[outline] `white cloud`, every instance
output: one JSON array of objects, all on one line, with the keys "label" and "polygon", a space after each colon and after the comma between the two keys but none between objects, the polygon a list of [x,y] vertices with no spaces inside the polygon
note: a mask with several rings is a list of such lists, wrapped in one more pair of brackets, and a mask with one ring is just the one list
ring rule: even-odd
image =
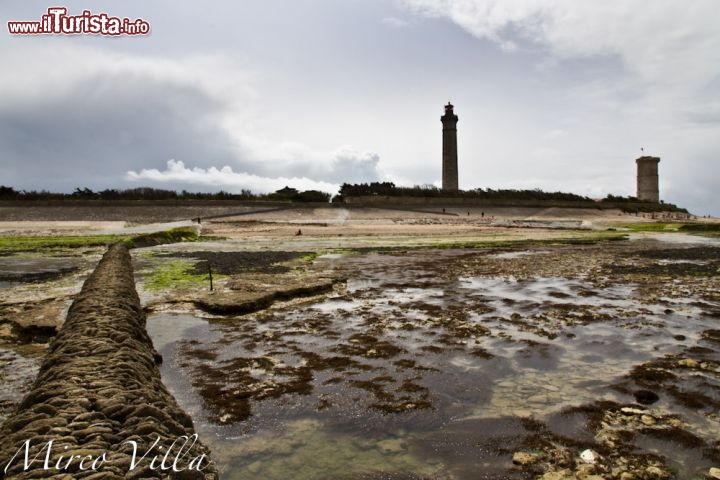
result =
[{"label": "white cloud", "polygon": [[537,63],[540,68],[556,65],[552,59],[612,58],[618,60],[626,76],[619,78],[604,78],[596,80],[590,87],[606,94],[605,100],[625,95],[651,103],[658,103],[672,115],[690,111],[691,118],[697,110],[702,118],[709,91],[713,83],[720,81],[720,31],[717,20],[718,3],[714,0],[695,0],[691,2],[679,2],[675,0],[613,0],[593,1],[561,0],[402,0],[405,5],[421,15],[447,18],[475,36],[495,42],[504,48],[520,45],[540,47],[551,57]]},{"label": "white cloud", "polygon": [[[8,96],[8,101],[23,102],[30,100],[37,101],[48,98],[55,99],[75,93],[79,87],[90,79],[95,87],[89,94],[93,96],[102,96],[104,87],[110,79],[123,78],[132,81],[140,78],[148,82],[161,83],[184,86],[189,89],[199,90],[219,100],[229,109],[247,108],[249,103],[259,95],[253,85],[254,75],[247,66],[225,55],[191,55],[179,58],[132,54],[104,49],[80,46],[76,44],[54,45],[51,50],[44,44],[25,45],[21,50],[6,44],[0,47],[0,55],[4,63],[19,74],[0,77],[0,87]],[[44,73],[50,71],[62,72],[62,81],[56,81]],[[113,98],[105,98],[109,103]]]},{"label": "white cloud", "polygon": [[499,43],[521,39],[543,45],[555,54],[566,58],[611,55],[620,56],[627,68],[646,78],[661,81],[666,74],[668,82],[685,81],[701,84],[716,76],[720,55],[720,31],[717,27],[717,2],[713,0],[696,0],[686,3],[669,0],[655,0],[651,3],[641,0],[604,0],[600,2],[564,0],[404,0],[405,5],[424,15],[447,17],[475,36],[488,39]]},{"label": "white cloud", "polygon": [[333,173],[331,177],[338,180],[346,180],[354,182],[370,182],[380,180],[380,175],[378,171],[378,166],[380,158],[378,154],[374,152],[360,152],[350,146],[342,146],[333,153],[330,168]]},{"label": "white cloud", "polygon": [[260,172],[264,175],[272,176],[277,172],[282,172],[287,175],[302,176],[329,183],[340,184],[345,182],[352,183],[359,183],[377,181],[383,177],[379,167],[380,157],[378,153],[370,151],[361,151],[350,145],[341,146],[331,151],[316,150],[303,143],[286,141],[277,143],[273,143],[257,138],[244,137],[242,142],[248,154],[255,162],[254,170]]},{"label": "white cloud", "polygon": [[174,187],[187,188],[188,186],[208,190],[217,191],[221,189],[234,193],[238,193],[242,190],[250,190],[257,193],[267,193],[276,191],[286,186],[302,190],[318,190],[330,193],[335,193],[340,189],[338,185],[325,182],[320,182],[304,177],[278,177],[274,178],[264,177],[244,172],[235,172],[230,166],[205,168],[187,168],[183,161],[169,160],[165,170],[161,171],[157,169],[143,169],[138,172],[129,170],[126,175],[127,180],[136,182],[147,181],[163,184],[170,184]]}]

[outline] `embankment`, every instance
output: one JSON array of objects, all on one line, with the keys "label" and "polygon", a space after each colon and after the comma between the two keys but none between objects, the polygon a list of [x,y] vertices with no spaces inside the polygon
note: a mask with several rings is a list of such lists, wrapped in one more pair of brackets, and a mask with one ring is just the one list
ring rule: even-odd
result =
[{"label": "embankment", "polygon": [[66,478],[106,479],[137,478],[217,479],[217,470],[208,457],[209,450],[195,438],[192,420],[180,407],[162,383],[158,366],[161,359],[145,329],[145,318],[135,288],[130,257],[126,245],[112,245],[85,284],[70,308],[64,325],[53,341],[31,390],[0,429],[0,477],[21,479]]},{"label": "embankment", "polygon": [[621,202],[582,200],[543,200],[528,198],[480,198],[468,196],[404,196],[382,195],[359,195],[357,196],[345,196],[343,200],[345,205],[356,207],[396,207],[400,206],[409,207],[481,207],[550,208],[585,209],[604,210],[618,209],[628,212],[672,212],[689,215],[685,210],[679,209],[674,205],[662,203],[644,202]]}]

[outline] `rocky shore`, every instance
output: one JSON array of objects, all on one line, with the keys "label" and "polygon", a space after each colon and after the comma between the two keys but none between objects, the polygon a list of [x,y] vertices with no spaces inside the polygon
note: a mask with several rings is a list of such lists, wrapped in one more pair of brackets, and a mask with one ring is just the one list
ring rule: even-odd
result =
[{"label": "rocky shore", "polygon": [[[0,472],[8,465],[7,478],[212,478],[219,473],[226,479],[476,479],[719,479],[720,443],[717,439],[720,374],[718,273],[720,247],[714,225],[653,222],[647,218],[610,213],[524,210],[421,212],[372,209],[321,208],[265,212],[201,219],[198,241],[171,243],[133,250],[134,283],[125,267],[105,273],[114,279],[127,275],[119,294],[103,290],[110,282],[91,280],[103,301],[88,304],[84,290],[62,328],[62,318],[104,250],[90,230],[52,231],[57,225],[7,225],[3,261],[20,273],[6,280],[0,311],[1,420],[13,410],[0,439]],[[213,464],[202,470],[162,471],[165,448],[194,429],[160,383],[155,370],[213,453]],[[125,228],[136,233],[171,228],[164,225]],[[201,458],[208,450],[197,445],[184,459]],[[26,443],[33,470],[22,473]],[[42,353],[50,352],[32,389]],[[119,299],[116,307],[103,304],[109,298]]]}]

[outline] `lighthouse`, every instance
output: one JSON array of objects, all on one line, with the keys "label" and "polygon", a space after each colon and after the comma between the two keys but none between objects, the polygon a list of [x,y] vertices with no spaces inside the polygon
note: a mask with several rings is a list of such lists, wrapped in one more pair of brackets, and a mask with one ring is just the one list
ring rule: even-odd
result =
[{"label": "lighthouse", "polygon": [[445,114],[440,118],[443,126],[442,163],[442,190],[449,192],[458,192],[458,165],[457,142],[457,128],[458,116],[454,114],[453,106],[449,101],[445,108]]}]

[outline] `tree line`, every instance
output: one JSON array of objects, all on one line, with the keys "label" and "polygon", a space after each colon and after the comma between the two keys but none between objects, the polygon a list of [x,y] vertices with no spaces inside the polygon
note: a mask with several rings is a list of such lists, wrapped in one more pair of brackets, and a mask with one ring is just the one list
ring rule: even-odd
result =
[{"label": "tree line", "polygon": [[546,192],[540,189],[485,189],[479,188],[470,190],[451,192],[445,191],[433,185],[422,185],[411,187],[399,187],[391,182],[374,182],[370,183],[352,184],[345,183],[341,186],[339,194],[333,198],[333,202],[343,202],[345,198],[362,196],[417,197],[445,197],[494,200],[545,201],[565,201],[586,204],[590,208],[619,208],[629,213],[667,211],[687,213],[686,209],[662,201],[656,204],[644,201],[632,196],[623,197],[610,194],[598,201],[592,199],[588,197],[566,192]]},{"label": "tree line", "polygon": [[[411,187],[399,187],[391,182],[374,182],[370,183],[352,184],[345,183],[341,186],[339,194],[332,198],[333,203],[341,203],[348,197],[379,195],[393,197],[453,197],[495,200],[553,201],[569,201],[581,203],[587,203],[588,207],[620,208],[628,213],[670,211],[687,213],[686,209],[680,208],[673,204],[662,202],[655,204],[643,201],[631,196],[626,197],[609,194],[598,202],[588,197],[566,192],[546,192],[539,189],[526,190],[510,189],[477,189],[453,192],[448,192],[432,185],[423,185]],[[17,190],[12,187],[0,186],[0,200],[29,201],[118,200],[213,200],[258,201],[309,202],[328,203],[332,196],[328,193],[315,190],[300,191],[289,186],[268,194],[256,194],[245,188],[238,193],[232,193],[221,190],[214,193],[180,191],[143,187],[128,189],[109,189],[94,191],[88,188],[77,188],[71,193],[57,193],[44,190]]]},{"label": "tree line", "polygon": [[373,183],[351,184],[344,183],[341,187],[338,200],[344,197],[377,195],[390,196],[423,197],[452,197],[482,199],[542,200],[595,202],[590,198],[570,193],[560,192],[545,192],[539,189],[526,190],[508,189],[485,189],[479,188],[471,190],[448,192],[432,185],[425,185],[410,187],[399,187],[391,182],[371,182]]},{"label": "tree line", "polygon": [[33,201],[111,200],[230,200],[253,201],[326,202],[330,202],[331,194],[315,190],[300,191],[296,189],[287,187],[268,194],[257,194],[245,189],[238,193],[231,193],[222,190],[214,193],[194,192],[183,190],[179,192],[171,190],[143,187],[128,189],[109,189],[94,191],[88,188],[77,188],[71,193],[60,193],[43,190],[18,190],[8,186],[0,186],[0,200]]}]

